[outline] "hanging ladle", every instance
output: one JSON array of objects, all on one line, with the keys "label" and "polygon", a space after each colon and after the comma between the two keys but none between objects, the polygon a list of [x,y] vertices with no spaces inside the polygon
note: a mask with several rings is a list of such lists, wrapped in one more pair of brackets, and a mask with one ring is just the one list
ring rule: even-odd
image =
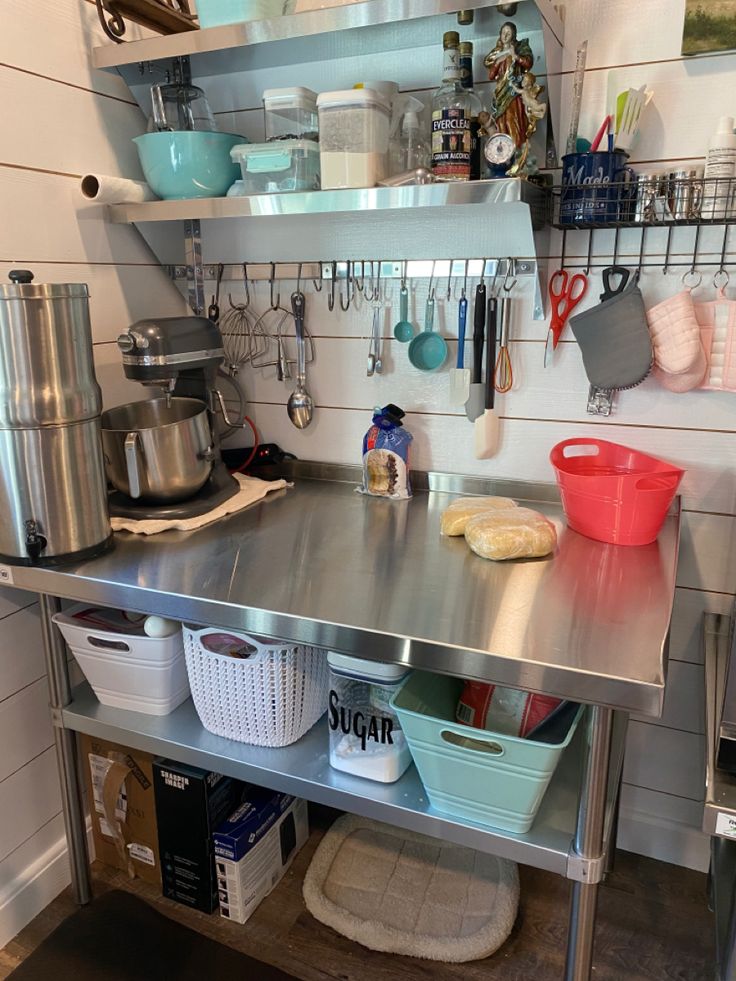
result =
[{"label": "hanging ladle", "polygon": [[306,378],[306,365],[304,331],[304,313],[305,301],[303,293],[299,291],[293,293],[291,299],[295,325],[297,353],[297,378],[295,391],[290,395],[287,405],[288,416],[293,425],[299,429],[304,429],[311,423],[314,407],[314,401],[305,388]]}]

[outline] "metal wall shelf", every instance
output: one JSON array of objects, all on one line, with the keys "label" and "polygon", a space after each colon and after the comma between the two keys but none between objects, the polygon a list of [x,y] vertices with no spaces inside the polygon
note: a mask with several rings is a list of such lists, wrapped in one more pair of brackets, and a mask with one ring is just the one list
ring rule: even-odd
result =
[{"label": "metal wall shelf", "polygon": [[[585,725],[581,722],[577,735],[563,756],[532,828],[527,834],[519,835],[457,819],[432,809],[414,765],[395,784],[383,784],[342,773],[329,766],[328,727],[323,719],[295,744],[281,749],[258,748],[213,735],[203,728],[190,698],[168,716],[156,717],[101,705],[86,682],[74,690],[72,703],[62,711],[65,727],[140,750],[201,767],[350,812],[544,869],[570,878],[583,879],[578,858],[570,862],[580,793]],[[611,767],[614,774],[620,773],[624,749],[625,721],[621,718],[615,727]],[[611,826],[612,803],[609,799],[607,827]]]},{"label": "metal wall shelf", "polygon": [[[502,0],[365,0],[281,17],[233,24],[120,44],[109,44],[93,49],[93,65],[97,68],[122,68],[127,79],[129,70],[137,74],[139,63],[168,61],[178,57],[189,57],[194,77],[226,73],[244,69],[243,46],[259,46],[259,50],[248,54],[247,68],[252,69],[269,65],[298,63],[298,59],[323,60],[335,56],[334,35],[340,33],[340,57],[415,46],[423,35],[437,37],[437,23],[426,25],[426,32],[421,22],[439,17],[448,18],[462,8],[478,11],[470,34],[487,31],[489,24],[498,22],[499,16],[494,9]],[[562,24],[551,0],[530,0],[529,5],[535,12],[539,10],[547,26],[560,42],[563,34]],[[515,19],[520,31],[527,28],[527,3],[522,3]],[[452,26],[447,20],[439,32]]]},{"label": "metal wall shelf", "polygon": [[[427,208],[470,206],[482,207],[522,205],[521,211],[511,210],[503,212],[509,219],[531,219],[533,229],[541,226],[547,213],[548,198],[545,188],[519,178],[409,186],[279,193],[231,197],[157,201],[110,206],[110,217],[114,223],[135,223],[153,221],[199,220],[252,217],[315,215],[328,215]],[[500,217],[502,212],[496,212],[493,217]],[[527,254],[529,243],[525,240]]]}]

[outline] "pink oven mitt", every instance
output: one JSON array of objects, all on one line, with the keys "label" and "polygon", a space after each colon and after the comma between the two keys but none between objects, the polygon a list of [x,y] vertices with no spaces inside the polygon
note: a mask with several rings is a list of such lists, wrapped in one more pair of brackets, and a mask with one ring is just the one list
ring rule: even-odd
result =
[{"label": "pink oven mitt", "polygon": [[724,289],[719,289],[716,301],[694,304],[707,361],[707,369],[701,384],[701,389],[736,391],[736,302],[725,297]]},{"label": "pink oven mitt", "polygon": [[646,314],[651,336],[654,355],[654,367],[653,372],[663,386],[674,392],[683,393],[700,386],[707,371],[707,360],[701,337],[701,330],[690,290],[685,290],[651,308]]}]

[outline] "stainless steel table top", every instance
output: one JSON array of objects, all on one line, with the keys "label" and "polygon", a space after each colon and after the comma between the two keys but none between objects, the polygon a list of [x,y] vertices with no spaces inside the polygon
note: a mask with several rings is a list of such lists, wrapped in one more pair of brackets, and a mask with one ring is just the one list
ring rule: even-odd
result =
[{"label": "stainless steel table top", "polygon": [[354,474],[342,469],[342,480],[296,479],[293,488],[276,492],[256,506],[196,532],[168,532],[151,538],[118,533],[112,553],[63,570],[13,568],[15,585],[64,597],[261,633],[443,673],[478,678],[655,716],[661,714],[666,670],[666,642],[674,593],[679,527],[678,508],[668,518],[657,542],[637,549],[600,544],[568,530],[551,486],[431,476],[431,485],[463,492],[506,494],[527,500],[556,523],[559,549],[548,559],[501,563],[487,562],[470,552],[463,539],[440,537],[440,514],[454,495],[444,490],[420,491],[403,503],[356,494]]}]

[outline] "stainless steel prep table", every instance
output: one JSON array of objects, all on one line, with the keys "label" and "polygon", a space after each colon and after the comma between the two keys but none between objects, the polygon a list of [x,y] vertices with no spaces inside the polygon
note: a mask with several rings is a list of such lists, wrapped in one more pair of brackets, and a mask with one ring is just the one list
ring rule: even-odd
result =
[{"label": "stainless steel prep table", "polygon": [[[73,735],[76,730],[179,759],[558,872],[573,881],[566,980],[581,981],[590,977],[597,890],[613,836],[627,713],[660,716],[664,697],[667,637],[674,593],[679,531],[679,504],[674,505],[656,544],[640,548],[615,547],[594,542],[567,530],[554,486],[435,474],[417,475],[414,499],[402,503],[357,495],[358,468],[296,463],[289,472],[296,484],[240,514],[193,533],[170,532],[151,538],[120,534],[112,554],[62,569],[12,567],[13,584],[40,592],[50,685],[75,886],[82,902],[90,893]],[[267,751],[214,737],[201,727],[190,701],[161,719],[101,706],[85,684],[70,692],[64,642],[50,618],[59,605],[59,596],[271,635],[428,670],[548,692],[591,704],[586,721],[555,775],[533,828],[524,836],[493,830],[432,811],[413,768],[395,785],[375,784],[329,769],[326,732],[319,725],[292,747]],[[507,563],[486,562],[473,555],[462,540],[439,535],[440,514],[454,493],[509,495],[544,512],[557,526],[560,547],[550,559]]]}]

